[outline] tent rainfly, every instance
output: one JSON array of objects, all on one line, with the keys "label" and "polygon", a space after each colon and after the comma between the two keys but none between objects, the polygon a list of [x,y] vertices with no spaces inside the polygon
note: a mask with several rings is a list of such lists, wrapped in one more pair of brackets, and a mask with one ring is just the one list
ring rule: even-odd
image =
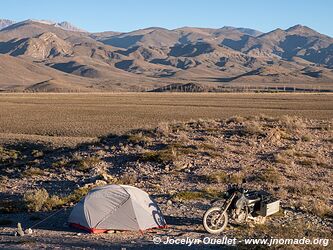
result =
[{"label": "tent rainfly", "polygon": [[135,187],[124,185],[109,185],[101,187],[97,187],[91,190],[79,203],[75,205],[71,213],[68,221],[71,226],[93,233],[101,233],[110,230],[144,230],[154,228],[162,228],[166,226],[166,223],[158,206],[147,193]]}]

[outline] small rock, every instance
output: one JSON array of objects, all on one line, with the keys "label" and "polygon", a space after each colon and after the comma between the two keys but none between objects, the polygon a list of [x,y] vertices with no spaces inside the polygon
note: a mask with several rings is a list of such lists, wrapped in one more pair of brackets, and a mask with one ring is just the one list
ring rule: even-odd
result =
[{"label": "small rock", "polygon": [[171,200],[168,200],[166,204],[168,205],[166,206],[172,206],[172,204],[173,204]]},{"label": "small rock", "polygon": [[22,228],[21,223],[18,223],[17,226],[17,234],[20,236],[24,236],[24,232]]},{"label": "small rock", "polygon": [[33,232],[31,228],[29,228],[24,231],[26,235],[27,234],[32,234],[32,232]]},{"label": "small rock", "polygon": [[112,234],[116,232],[113,230],[109,230],[108,229],[107,234]]},{"label": "small rock", "polygon": [[80,233],[75,234],[78,236],[79,236],[83,235]]}]

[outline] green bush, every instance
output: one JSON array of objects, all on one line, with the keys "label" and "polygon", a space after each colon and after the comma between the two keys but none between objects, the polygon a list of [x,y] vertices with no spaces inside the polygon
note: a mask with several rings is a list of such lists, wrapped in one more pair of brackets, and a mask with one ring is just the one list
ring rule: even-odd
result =
[{"label": "green bush", "polygon": [[24,194],[24,199],[27,209],[30,211],[36,212],[42,210],[42,209],[44,205],[47,201],[49,199],[49,195],[47,191],[43,188],[41,189],[32,191],[28,191],[28,192]]},{"label": "green bush", "polygon": [[55,208],[59,207],[65,203],[62,199],[55,195],[54,195],[50,197],[48,192],[44,188],[32,191],[28,191],[28,192],[24,194],[24,201],[26,206],[28,210],[33,212],[44,211],[49,211]]}]

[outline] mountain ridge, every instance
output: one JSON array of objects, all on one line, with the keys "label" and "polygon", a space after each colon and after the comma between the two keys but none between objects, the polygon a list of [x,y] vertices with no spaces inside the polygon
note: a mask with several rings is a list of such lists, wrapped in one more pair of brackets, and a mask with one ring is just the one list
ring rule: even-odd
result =
[{"label": "mountain ridge", "polygon": [[[60,72],[56,79],[63,83],[71,85],[66,76],[80,77],[79,81],[86,90],[88,84],[91,90],[99,91],[116,89],[126,91],[132,89],[157,88],[177,82],[185,84],[189,82],[209,82],[216,85],[227,84],[268,83],[266,84],[287,83],[329,84],[333,82],[333,39],[310,28],[299,24],[284,30],[279,28],[265,33],[252,29],[227,26],[215,29],[211,28],[185,27],[170,30],[158,27],[150,27],[129,32],[116,32],[110,31],[95,33],[89,33],[65,21],[60,23],[51,21],[30,19],[20,22],[10,23],[0,31],[0,54],[20,58],[43,67],[43,75],[50,69],[50,75],[54,75],[54,71]],[[0,75],[0,88],[10,88],[6,83],[10,77],[3,71]],[[6,57],[12,68],[15,63],[22,65],[22,61],[10,60]],[[22,90],[22,85],[16,88]],[[52,84],[58,81],[53,79]],[[31,79],[35,79],[32,74]]]}]

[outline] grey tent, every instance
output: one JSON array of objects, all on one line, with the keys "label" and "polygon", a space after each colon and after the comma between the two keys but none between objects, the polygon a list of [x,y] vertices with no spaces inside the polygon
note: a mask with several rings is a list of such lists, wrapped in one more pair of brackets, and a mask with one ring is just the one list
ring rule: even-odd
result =
[{"label": "grey tent", "polygon": [[99,187],[92,189],[79,203],[75,205],[68,220],[71,226],[86,230],[92,233],[99,233],[111,230],[143,230],[153,228],[159,228],[167,226],[161,212],[157,205],[147,193],[135,187],[124,185],[106,185],[108,186]]}]

